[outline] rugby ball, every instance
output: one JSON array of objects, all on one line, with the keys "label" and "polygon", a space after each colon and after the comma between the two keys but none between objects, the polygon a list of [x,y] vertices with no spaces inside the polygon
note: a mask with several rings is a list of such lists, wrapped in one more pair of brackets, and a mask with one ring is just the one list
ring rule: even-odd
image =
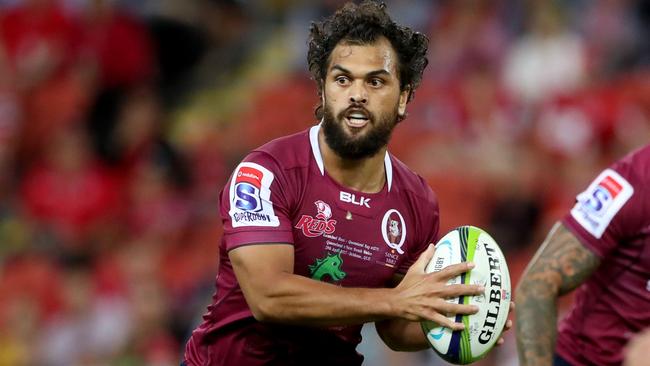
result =
[{"label": "rugby ball", "polygon": [[465,327],[462,331],[453,331],[430,321],[421,322],[422,329],[435,352],[447,361],[456,364],[469,364],[485,356],[497,342],[507,321],[511,297],[511,286],[509,273],[505,258],[497,243],[489,234],[479,228],[471,226],[461,226],[448,233],[437,242],[434,256],[425,269],[427,273],[437,272],[450,265],[468,261],[474,262],[476,266],[470,271],[448,281],[448,284],[480,284],[486,287],[484,293],[477,296],[463,296],[446,300],[455,303],[477,305],[480,311],[472,315],[457,315],[449,317],[452,321],[464,323]]}]

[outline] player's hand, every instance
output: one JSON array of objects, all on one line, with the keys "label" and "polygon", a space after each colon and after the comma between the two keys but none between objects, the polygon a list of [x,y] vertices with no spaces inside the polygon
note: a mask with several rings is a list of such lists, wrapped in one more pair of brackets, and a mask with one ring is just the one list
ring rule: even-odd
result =
[{"label": "player's hand", "polygon": [[646,328],[646,330],[635,336],[627,344],[624,349],[624,366],[640,366],[647,365],[647,351],[650,347],[650,328]]},{"label": "player's hand", "polygon": [[[508,319],[504,325],[504,329],[496,345],[500,346],[505,343],[503,336],[504,332],[509,331],[512,327],[513,323],[511,319]],[[514,312],[515,307],[515,303],[511,300],[509,310],[509,315]]]},{"label": "player's hand", "polygon": [[437,272],[426,274],[425,268],[434,255],[435,247],[431,243],[428,248],[411,267],[395,290],[393,298],[389,300],[397,317],[412,321],[420,321],[429,320],[453,330],[460,330],[464,328],[464,324],[454,322],[446,317],[455,314],[473,314],[478,311],[478,307],[471,305],[464,305],[447,302],[446,299],[453,298],[464,295],[478,295],[484,292],[483,286],[477,285],[456,284],[448,285],[447,281],[473,269],[474,265],[467,262],[451,265]]}]

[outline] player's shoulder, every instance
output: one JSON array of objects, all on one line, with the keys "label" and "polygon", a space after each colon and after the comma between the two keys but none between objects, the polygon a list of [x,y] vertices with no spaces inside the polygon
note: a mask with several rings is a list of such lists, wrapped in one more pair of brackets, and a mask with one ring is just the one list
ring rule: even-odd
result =
[{"label": "player's shoulder", "polygon": [[286,169],[292,169],[298,167],[304,167],[308,165],[310,156],[309,130],[305,130],[300,132],[280,137],[273,140],[253,150],[246,159],[249,160],[255,160],[259,159],[266,160],[272,160],[279,168]]},{"label": "player's shoulder", "polygon": [[650,181],[650,144],[648,144],[631,152],[619,161],[618,164],[626,168],[633,174],[637,177],[646,182]]},{"label": "player's shoulder", "polygon": [[650,181],[650,144],[649,144],[632,151],[614,163],[610,168],[617,172],[633,185],[636,188],[646,187]]},{"label": "player's shoulder", "polygon": [[392,154],[388,154],[391,160],[393,180],[395,185],[403,192],[408,195],[416,196],[420,200],[424,200],[427,202],[437,204],[437,197],[425,179],[411,169],[404,163]]}]

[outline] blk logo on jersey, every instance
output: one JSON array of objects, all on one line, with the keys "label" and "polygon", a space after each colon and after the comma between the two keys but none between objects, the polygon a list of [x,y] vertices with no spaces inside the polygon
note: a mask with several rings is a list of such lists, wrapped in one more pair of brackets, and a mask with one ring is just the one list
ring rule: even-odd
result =
[{"label": "blk logo on jersey", "polygon": [[340,199],[342,202],[351,203],[355,205],[362,206],[366,206],[364,207],[370,208],[370,198],[367,198],[362,196],[358,197],[354,194],[342,191],[340,191]]},{"label": "blk logo on jersey", "polygon": [[330,206],[322,200],[319,200],[315,202],[317,213],[315,217],[308,215],[302,215],[295,227],[301,230],[304,235],[308,237],[317,237],[326,234],[330,234],[334,233],[337,220],[331,220],[332,212]]},{"label": "blk logo on jersey", "polygon": [[634,191],[633,187],[628,183],[626,179],[613,170],[607,169],[598,176],[586,190],[577,196],[577,202],[571,211],[571,215],[590,233],[596,238],[600,238],[613,218],[632,195]]},{"label": "blk logo on jersey", "polygon": [[270,188],[274,178],[273,173],[259,164],[247,162],[243,162],[236,169],[230,185],[230,202],[231,206],[229,211],[232,221],[232,227],[255,226],[267,226],[275,227],[279,226],[279,219],[274,213],[273,205],[271,201],[271,193]]}]

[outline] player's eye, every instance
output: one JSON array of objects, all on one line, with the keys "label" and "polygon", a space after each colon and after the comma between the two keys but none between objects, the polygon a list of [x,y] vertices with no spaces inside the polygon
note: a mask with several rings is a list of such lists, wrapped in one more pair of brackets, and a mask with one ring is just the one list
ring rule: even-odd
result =
[{"label": "player's eye", "polygon": [[343,86],[347,85],[350,83],[350,79],[348,77],[344,76],[339,76],[335,78],[335,82],[340,85]]},{"label": "player's eye", "polygon": [[369,80],[369,84],[373,87],[377,88],[383,86],[384,84],[384,80],[379,78],[373,78]]}]

